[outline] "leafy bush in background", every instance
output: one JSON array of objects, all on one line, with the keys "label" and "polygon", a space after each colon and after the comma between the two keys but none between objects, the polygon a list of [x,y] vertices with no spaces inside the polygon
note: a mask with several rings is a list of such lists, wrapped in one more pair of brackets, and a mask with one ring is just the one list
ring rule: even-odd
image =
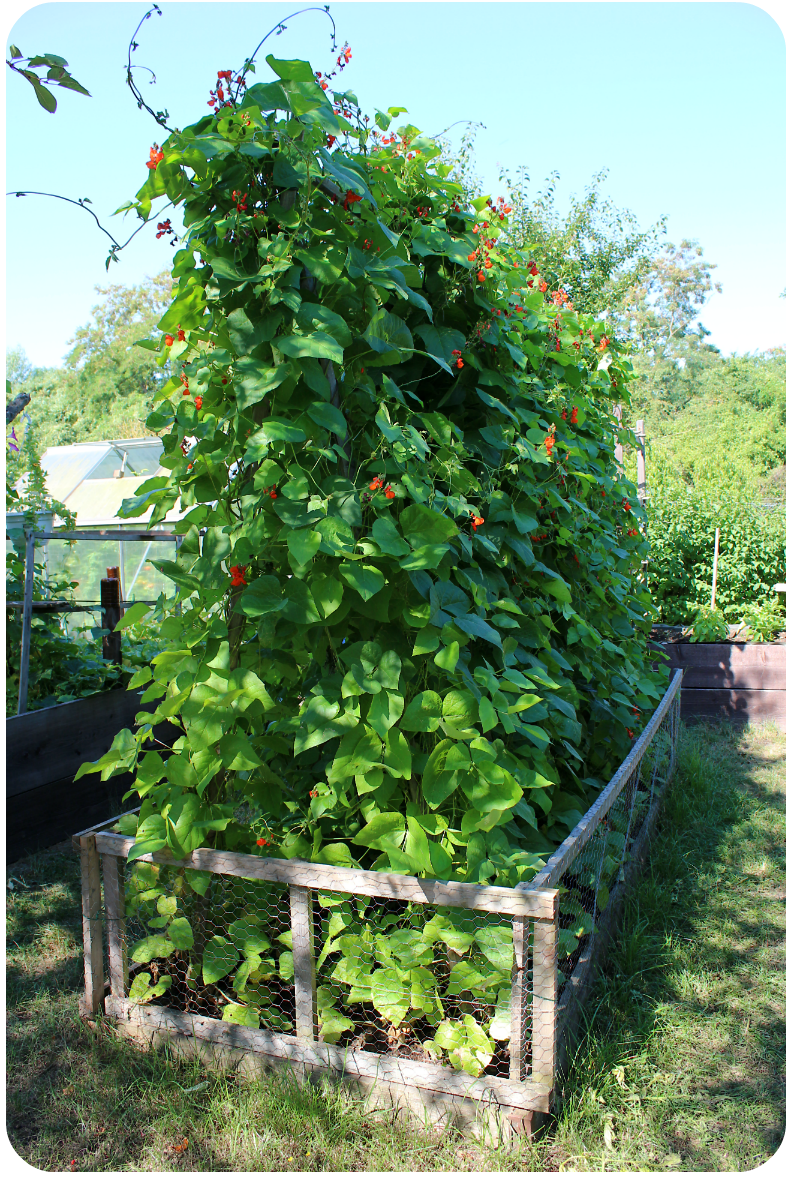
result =
[{"label": "leafy bush in background", "polygon": [[670,624],[691,623],[695,609],[710,604],[716,527],[721,529],[716,601],[729,621],[742,619],[746,605],[774,599],[773,585],[786,579],[786,522],[782,508],[766,508],[756,487],[723,461],[697,463],[692,486],[669,462],[652,455],[648,464],[648,539],[651,545],[647,580],[661,621]]},{"label": "leafy bush in background", "polygon": [[743,634],[751,641],[758,642],[769,641],[779,632],[785,629],[786,621],[785,611],[782,600],[777,596],[772,599],[759,604],[749,604],[739,606],[738,617],[744,624]]}]

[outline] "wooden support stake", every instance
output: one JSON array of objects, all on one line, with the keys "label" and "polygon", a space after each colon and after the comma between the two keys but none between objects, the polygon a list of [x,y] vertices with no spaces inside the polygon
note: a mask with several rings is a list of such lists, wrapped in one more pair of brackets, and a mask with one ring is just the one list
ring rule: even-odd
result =
[{"label": "wooden support stake", "polygon": [[[619,443],[615,434],[614,440],[615,444],[615,458],[617,462],[621,467],[623,463],[624,453],[624,447]],[[621,418],[622,412],[621,405],[613,405],[613,414],[618,427],[621,426]]]},{"label": "wooden support stake", "polygon": [[716,591],[719,551],[719,544],[720,528],[715,529],[715,542],[713,563],[711,601],[711,609],[714,610],[716,605]]},{"label": "wooden support stake", "polygon": [[122,999],[127,995],[128,977],[128,963],[125,916],[125,860],[113,855],[103,854],[102,859],[103,886],[109,961],[109,976],[112,996]]},{"label": "wooden support stake", "polygon": [[639,418],[636,423],[636,435],[638,444],[637,453],[637,490],[639,503],[644,505],[646,498],[646,462],[645,453],[644,420]]},{"label": "wooden support stake", "polygon": [[317,1027],[316,970],[314,948],[312,890],[303,887],[289,886],[296,1010],[295,1033],[298,1038],[311,1041],[316,1039]]},{"label": "wooden support stake", "polygon": [[103,611],[103,626],[106,631],[102,639],[102,650],[103,658],[118,664],[122,663],[121,640],[121,633],[114,633],[115,628],[122,616],[120,588],[119,568],[107,568],[107,578],[100,581],[101,599],[101,604]]},{"label": "wooden support stake", "polygon": [[93,834],[80,838],[81,882],[85,988],[83,1006],[83,1015],[90,1016],[98,1012],[103,1006],[104,978],[103,944],[102,940],[103,922],[100,876],[100,861]]}]

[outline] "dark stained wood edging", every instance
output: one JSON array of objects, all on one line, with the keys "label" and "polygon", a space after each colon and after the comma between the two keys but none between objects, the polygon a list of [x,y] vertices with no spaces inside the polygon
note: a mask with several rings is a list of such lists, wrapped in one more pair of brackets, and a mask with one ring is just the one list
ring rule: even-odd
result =
[{"label": "dark stained wood edging", "polygon": [[670,643],[662,645],[671,667],[680,667],[684,672],[681,707],[683,717],[690,720],[705,717],[753,721],[773,721],[786,730],[786,644],[726,643]]},{"label": "dark stained wood edging", "polygon": [[[74,777],[82,763],[99,759],[108,750],[116,734],[124,727],[133,728],[136,714],[144,709],[152,711],[154,705],[142,705],[141,692],[116,689],[6,719],[6,861],[12,862],[25,855],[69,837],[77,827],[96,825],[119,810],[121,799],[131,786],[132,776],[128,772],[102,781],[99,774],[87,775],[75,783]],[[180,731],[170,724],[162,724],[154,731],[160,741],[171,744]]]}]

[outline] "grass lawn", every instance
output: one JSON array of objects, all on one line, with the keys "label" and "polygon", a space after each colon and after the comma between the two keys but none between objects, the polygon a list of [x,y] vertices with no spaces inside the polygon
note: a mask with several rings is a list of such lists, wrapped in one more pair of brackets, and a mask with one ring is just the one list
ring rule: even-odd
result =
[{"label": "grass lawn", "polygon": [[540,1139],[491,1149],[457,1133],[408,1127],[388,1115],[373,1115],[334,1089],[288,1086],[285,1080],[257,1083],[208,1074],[201,1065],[173,1063],[163,1052],[142,1052],[117,1039],[107,1025],[85,1026],[76,1015],[82,963],[78,857],[56,848],[11,866],[7,908],[8,1130],[11,1144],[26,1162],[44,1171],[746,1171],[768,1160],[781,1143],[784,1117],[784,918],[785,736],[771,727],[709,725],[683,728],[677,775],[668,796],[653,853],[592,996],[584,1038],[564,1085],[565,1101]]}]

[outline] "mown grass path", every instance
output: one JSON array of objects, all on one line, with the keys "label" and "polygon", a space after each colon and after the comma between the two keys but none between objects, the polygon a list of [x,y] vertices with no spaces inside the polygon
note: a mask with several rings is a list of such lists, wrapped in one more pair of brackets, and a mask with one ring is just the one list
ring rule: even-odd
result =
[{"label": "mown grass path", "polygon": [[371,1115],[340,1093],[210,1076],[199,1065],[174,1064],[162,1053],[142,1053],[117,1040],[107,1027],[88,1028],[76,1016],[81,974],[79,879],[76,856],[57,849],[12,866],[8,906],[8,1130],[11,1144],[27,1163],[47,1171],[746,1171],[766,1161],[781,1143],[784,1111],[784,917],[785,737],[767,726],[743,730],[717,725],[683,729],[677,776],[668,797],[649,867],[635,893],[588,1010],[586,1033],[566,1082],[563,1107],[538,1140],[490,1149],[449,1132],[412,1130],[386,1116]]}]

